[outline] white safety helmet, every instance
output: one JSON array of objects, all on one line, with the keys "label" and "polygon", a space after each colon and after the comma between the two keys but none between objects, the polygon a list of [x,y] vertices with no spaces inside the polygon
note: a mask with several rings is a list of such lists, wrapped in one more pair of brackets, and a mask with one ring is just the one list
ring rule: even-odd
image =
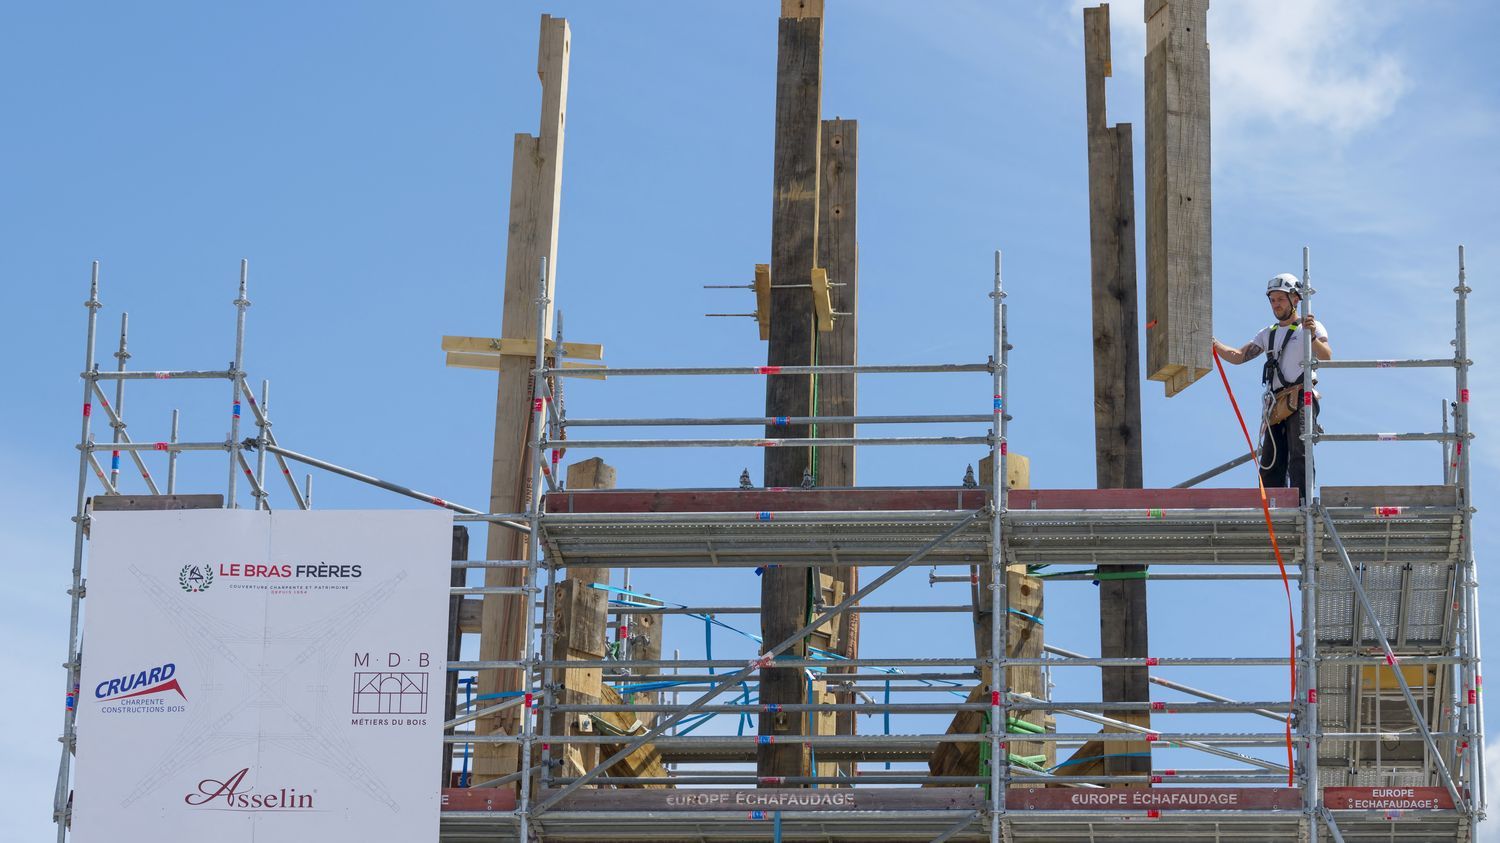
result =
[{"label": "white safety helmet", "polygon": [[1297,278],[1289,273],[1281,273],[1268,280],[1266,292],[1267,296],[1274,292],[1283,292],[1289,296],[1294,295],[1300,296],[1300,284]]}]

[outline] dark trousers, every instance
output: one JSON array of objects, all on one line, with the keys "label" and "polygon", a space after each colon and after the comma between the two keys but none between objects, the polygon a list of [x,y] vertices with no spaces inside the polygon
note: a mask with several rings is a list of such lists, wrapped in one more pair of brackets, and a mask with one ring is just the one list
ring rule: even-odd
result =
[{"label": "dark trousers", "polygon": [[[1303,413],[1299,399],[1299,409],[1287,418],[1276,424],[1268,426],[1262,438],[1259,462],[1262,482],[1267,488],[1280,488],[1289,486],[1298,488],[1304,501],[1308,499],[1309,493],[1306,482],[1305,449],[1302,439],[1303,427]],[[1314,421],[1320,408],[1319,402],[1315,396],[1313,405]]]}]

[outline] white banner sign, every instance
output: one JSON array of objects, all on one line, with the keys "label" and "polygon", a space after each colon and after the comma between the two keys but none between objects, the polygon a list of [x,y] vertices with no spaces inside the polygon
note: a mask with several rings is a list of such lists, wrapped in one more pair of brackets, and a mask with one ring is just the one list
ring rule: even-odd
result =
[{"label": "white banner sign", "polygon": [[437,838],[452,517],[446,511],[200,511],[95,513],[92,521],[77,719],[78,740],[73,829],[77,843],[129,840],[282,841],[431,841]]}]

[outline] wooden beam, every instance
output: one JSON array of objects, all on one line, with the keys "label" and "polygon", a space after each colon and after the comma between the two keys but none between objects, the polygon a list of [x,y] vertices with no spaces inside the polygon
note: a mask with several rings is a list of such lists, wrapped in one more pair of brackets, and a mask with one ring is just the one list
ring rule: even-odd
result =
[{"label": "wooden beam", "polygon": [[[1044,629],[1034,618],[1043,618],[1043,580],[1027,575],[1023,566],[1012,566],[1005,573],[1009,608],[1023,614],[1006,613],[1008,658],[1039,658],[1043,653]],[[973,628],[976,656],[988,659],[992,644],[993,597],[985,570],[977,566],[972,569],[971,601],[974,607]],[[979,775],[979,744],[943,742],[929,760],[929,772],[935,776]],[[1041,668],[1015,667],[1007,669],[1004,689],[1044,698],[1046,691]],[[1007,456],[1007,485],[1013,494],[1028,491],[1030,472],[1029,458],[1012,453]],[[954,716],[947,734],[973,734],[982,731],[984,718],[981,712],[965,711]],[[1040,754],[1047,756],[1048,767],[1055,756],[1055,745],[1041,742],[1021,742],[1009,738],[1012,753],[1023,756]],[[981,670],[981,682],[972,689],[968,702],[986,699],[992,686],[988,667]],[[1053,719],[1038,711],[1018,715],[1022,719],[1050,728]],[[992,476],[993,460],[987,455],[979,462],[979,477]],[[1010,500],[1014,507],[1020,498],[1012,496]]]},{"label": "wooden beam", "polygon": [[1211,370],[1212,294],[1211,185],[1209,50],[1206,35],[1207,0],[1152,0],[1145,5],[1148,47],[1145,63],[1145,135],[1147,314],[1147,369],[1150,379],[1166,382],[1166,396],[1170,398]]},{"label": "wooden beam", "polygon": [[[524,340],[518,339],[451,336],[444,335],[442,339],[441,347],[443,351],[479,354],[494,356],[505,355],[517,355],[535,359],[535,338]],[[563,342],[561,356],[587,360],[602,360],[603,351],[601,344]],[[556,342],[548,338],[545,342],[545,354],[555,357],[557,349]]]},{"label": "wooden beam", "polygon": [[[816,334],[818,363],[828,365],[855,365],[858,361],[858,287],[857,172],[858,127],[856,120],[822,120],[821,135],[818,247],[818,263],[836,285],[828,290],[831,312],[846,314],[834,318],[830,330]],[[815,416],[852,416],[857,414],[857,376],[851,375],[819,376]],[[815,452],[815,483],[821,487],[852,487],[856,485],[855,449],[851,447],[818,447]],[[840,616],[834,632],[835,652],[851,659],[859,656],[860,616],[856,608]],[[822,567],[822,571],[833,578],[835,590],[845,595],[855,593],[859,587],[858,567]],[[819,424],[817,437],[854,437],[854,424]],[[856,734],[857,712],[838,712],[835,717],[835,734]],[[836,703],[856,703],[857,699],[853,694],[835,694]],[[842,762],[839,770],[852,775],[856,767],[852,762]],[[855,672],[850,668],[830,668],[830,673]]]},{"label": "wooden beam", "polygon": [[822,18],[824,11],[824,0],[781,0],[781,18]]},{"label": "wooden beam", "polygon": [[756,297],[756,319],[761,341],[770,340],[770,311],[771,281],[769,264],[755,264],[753,284]]},{"label": "wooden beam", "polygon": [[[770,332],[767,365],[807,365],[813,362],[815,318],[807,281],[818,257],[818,243],[822,17],[783,17],[779,22],[773,184]],[[767,648],[786,639],[802,625],[807,604],[809,570],[774,566],[762,576],[762,632]],[[766,416],[812,416],[812,383],[807,375],[767,378]],[[766,448],[764,485],[800,487],[804,471],[811,471],[811,448]],[[803,743],[770,743],[758,746],[758,770],[761,777],[808,775],[808,750]],[[763,703],[800,704],[806,700],[806,682],[798,669],[768,669],[761,671],[760,698]],[[801,715],[776,712],[759,717],[759,735],[796,734],[801,730]],[[767,436],[807,437],[807,425],[767,429]],[[790,657],[805,657],[806,640],[786,651]]]},{"label": "wooden beam", "polygon": [[[602,660],[606,654],[608,593],[590,587],[588,582],[570,578],[556,584],[553,598],[556,606],[553,649],[554,660]],[[602,702],[602,670],[598,668],[569,668],[555,672],[554,681],[560,685],[559,702],[565,705],[597,704]],[[554,713],[552,720],[552,734],[578,735],[594,733],[586,715],[581,718],[578,713]],[[591,769],[599,760],[598,745],[580,744],[569,749],[577,750],[577,759],[583,770]]]},{"label": "wooden beam", "polygon": [[[447,352],[445,362],[448,367],[463,368],[490,371],[501,370],[504,357],[487,354],[478,354],[467,352]],[[600,369],[604,368],[603,364],[563,361],[560,367],[564,369],[577,370]],[[608,379],[606,375],[600,373],[596,374],[581,374],[576,377],[600,380]]]},{"label": "wooden beam", "polygon": [[[1109,127],[1106,115],[1105,78],[1111,75],[1109,5],[1084,9],[1088,160],[1090,183],[1091,290],[1093,331],[1096,479],[1099,489],[1134,489],[1143,486],[1134,208],[1132,135],[1130,123]],[[1101,654],[1107,657],[1146,657],[1148,636],[1146,579],[1104,580],[1099,585]],[[1150,698],[1146,668],[1101,668],[1103,701],[1145,701]],[[1150,772],[1150,757],[1104,757],[1104,770],[1113,775]],[[1106,741],[1102,754],[1116,756],[1140,751],[1140,746]],[[1119,719],[1149,727],[1149,712],[1127,712]],[[1127,566],[1120,571],[1145,571],[1141,566]]]},{"label": "wooden beam", "polygon": [[[517,134],[514,147],[501,336],[535,343],[538,326],[535,301],[541,291],[551,298],[554,292],[565,117],[568,83],[570,31],[566,20],[541,16],[537,71],[543,88],[539,136]],[[489,511],[516,512],[525,510],[530,463],[527,439],[531,417],[531,395],[527,388],[531,360],[518,356],[500,356]],[[513,595],[488,595],[484,598],[479,658],[485,660],[520,659],[532,622],[529,600]],[[475,747],[474,776],[481,782],[516,770],[519,755],[513,745],[480,743]],[[496,527],[488,530],[485,559],[523,559],[528,554],[527,540],[518,532]],[[520,690],[524,680],[520,670],[481,671],[477,685],[480,695]],[[478,734],[515,733],[520,718],[513,710],[476,720]],[[486,586],[517,586],[523,584],[524,570],[517,568],[486,569]],[[544,336],[552,334],[549,319],[539,327]],[[546,259],[546,277],[539,279],[542,258]]]}]

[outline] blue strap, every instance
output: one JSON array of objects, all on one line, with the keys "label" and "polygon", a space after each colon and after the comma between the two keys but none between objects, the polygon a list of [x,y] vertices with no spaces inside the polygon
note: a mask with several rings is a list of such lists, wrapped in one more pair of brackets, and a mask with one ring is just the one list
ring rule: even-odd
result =
[{"label": "blue strap", "polygon": [[[704,631],[705,637],[705,659],[711,661],[712,659],[712,615],[704,615],[705,627]],[[708,675],[714,675],[714,668],[710,665],[708,668]]]},{"label": "blue strap", "polygon": [[1108,758],[1129,757],[1151,757],[1151,753],[1147,752],[1134,752],[1132,753],[1116,753],[1088,756],[1080,758],[1075,758],[1064,761],[1050,768],[1047,772],[1050,772],[1066,766],[1091,762],[1098,759]]},{"label": "blue strap", "polygon": [[[891,725],[890,720],[891,680],[887,679],[884,684],[884,710],[883,714],[884,726],[884,734],[889,735]],[[891,761],[886,761],[885,766],[886,771],[891,769]]]}]

